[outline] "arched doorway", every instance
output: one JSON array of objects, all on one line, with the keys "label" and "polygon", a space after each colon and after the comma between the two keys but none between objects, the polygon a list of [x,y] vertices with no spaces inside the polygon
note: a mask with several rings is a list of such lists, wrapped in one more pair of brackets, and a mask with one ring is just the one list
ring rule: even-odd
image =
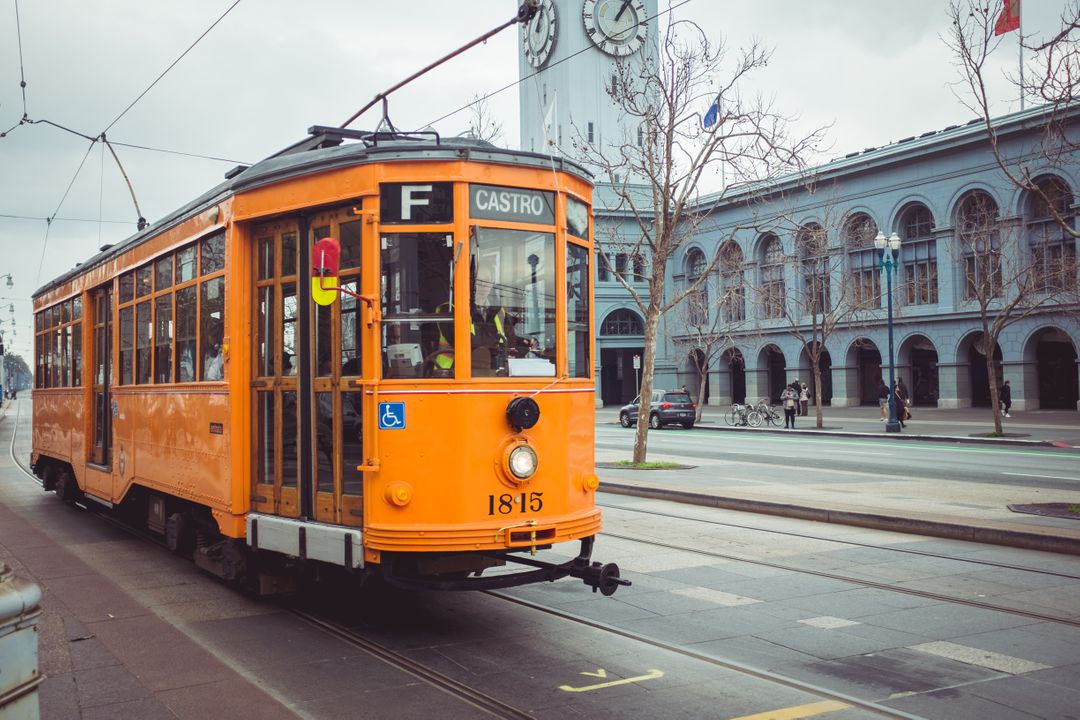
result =
[{"label": "arched doorway", "polygon": [[900,346],[897,356],[899,366],[906,368],[910,376],[908,384],[914,405],[936,407],[939,395],[938,354],[935,345],[924,335],[914,335],[905,339]]},{"label": "arched doorway", "polygon": [[643,356],[643,321],[637,313],[627,309],[617,309],[608,314],[600,325],[601,398],[604,405],[622,405],[631,401],[638,393],[640,371],[634,369],[634,356]]},{"label": "arched doorway", "polygon": [[[832,370],[831,357],[827,349],[822,349],[819,359],[819,367],[821,375],[822,389],[822,406],[831,405],[833,390]],[[804,348],[799,368],[806,368],[805,379],[808,388],[811,405],[816,401],[816,382],[808,349]],[[802,378],[802,371],[799,376]]]},{"label": "arched doorway", "polygon": [[687,384],[687,388],[693,401],[698,402],[701,383],[704,383],[704,395],[700,396],[702,404],[707,404],[710,396],[710,370],[703,351],[699,348],[695,348],[687,355],[685,368],[686,376],[692,379]]},{"label": "arched doorway", "polygon": [[770,344],[762,348],[759,357],[759,368],[765,371],[766,375],[765,387],[768,392],[768,399],[772,402],[778,402],[783,389],[788,383],[785,375],[786,371],[786,359],[779,347],[774,344]]},{"label": "arched doorway", "polygon": [[1025,359],[1029,362],[1034,361],[1036,369],[1039,407],[1046,409],[1077,409],[1077,403],[1080,398],[1077,370],[1077,351],[1070,337],[1059,328],[1047,327],[1030,336],[1025,352]]},{"label": "arched doorway", "polygon": [[875,343],[867,338],[859,338],[853,342],[848,351],[847,358],[847,366],[855,368],[856,384],[855,392],[860,405],[876,405],[878,401],[878,381],[883,379],[882,356]]},{"label": "arched doorway", "polygon": [[[985,344],[981,332],[975,332],[967,336],[961,343],[961,351],[957,353],[959,359],[966,359],[968,363],[969,392],[972,406],[990,407],[990,375],[987,368]],[[1000,347],[994,342],[993,351],[993,380],[999,387],[1003,380],[1002,356]]]},{"label": "arched doorway", "polygon": [[731,348],[724,352],[721,357],[722,362],[726,365],[729,372],[732,402],[742,404],[746,402],[746,384],[745,361],[741,352],[736,348]]}]

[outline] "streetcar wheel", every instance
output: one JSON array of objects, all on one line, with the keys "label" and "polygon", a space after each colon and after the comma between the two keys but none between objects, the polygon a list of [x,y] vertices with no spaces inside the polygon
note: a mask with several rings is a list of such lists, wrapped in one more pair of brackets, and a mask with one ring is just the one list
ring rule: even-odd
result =
[{"label": "streetcar wheel", "polygon": [[70,506],[74,506],[81,495],[77,482],[73,474],[70,470],[64,469],[58,472],[55,488],[57,496],[66,504]]},{"label": "streetcar wheel", "polygon": [[166,545],[171,551],[182,556],[188,556],[193,552],[195,537],[194,529],[190,516],[180,513],[173,513],[166,519],[165,534]]},{"label": "streetcar wheel", "polygon": [[750,426],[755,428],[760,426],[762,422],[762,418],[760,413],[755,410],[748,412],[747,421]]},{"label": "streetcar wheel", "polygon": [[654,413],[650,416],[650,420],[649,424],[652,429],[660,429],[663,424],[660,420],[659,415]]},{"label": "streetcar wheel", "polygon": [[620,414],[619,420],[620,424],[623,428],[629,428],[632,424],[629,418],[628,413],[624,412]]}]

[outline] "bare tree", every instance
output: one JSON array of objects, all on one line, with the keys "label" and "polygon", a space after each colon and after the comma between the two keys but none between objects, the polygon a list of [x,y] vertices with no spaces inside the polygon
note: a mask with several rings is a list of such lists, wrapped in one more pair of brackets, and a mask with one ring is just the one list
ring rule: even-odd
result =
[{"label": "bare tree", "polygon": [[[670,293],[666,281],[667,265],[699,230],[710,209],[725,200],[723,191],[703,202],[698,186],[703,177],[724,174],[729,184],[761,182],[802,165],[801,158],[820,141],[820,130],[798,139],[789,135],[788,121],[765,100],[742,92],[747,77],[767,63],[770,53],[755,43],[729,62],[723,45],[714,45],[700,27],[689,21],[672,19],[660,41],[660,62],[620,63],[608,93],[625,118],[625,136],[601,149],[578,137],[573,138],[575,153],[596,168],[618,201],[613,214],[626,219],[622,226],[613,226],[608,237],[595,234],[601,250],[608,241],[623,245],[632,257],[642,258],[648,283],[646,295],[633,284],[636,268],[608,268],[636,303],[644,318],[644,353],[641,384],[641,417],[648,417],[661,318],[701,286],[719,263],[723,236],[700,278]],[[648,423],[638,423],[633,459],[636,464],[646,460]],[[715,103],[715,122],[704,128],[702,116]],[[728,239],[740,229],[728,230]]]},{"label": "bare tree", "polygon": [[1002,434],[998,368],[995,359],[995,350],[1004,331],[1013,324],[1045,310],[1047,306],[1064,302],[1075,302],[1077,290],[1077,266],[1075,245],[1060,245],[1061,252],[1047,252],[1037,244],[1032,245],[1022,227],[1003,224],[995,201],[983,191],[974,191],[961,201],[958,212],[956,234],[950,241],[950,252],[963,274],[963,299],[977,308],[981,333],[978,349],[985,358],[995,433]]},{"label": "bare tree", "polygon": [[1001,38],[994,32],[1000,6],[981,0],[951,0],[949,7],[951,28],[945,40],[961,75],[959,99],[982,119],[988,141],[996,162],[1010,183],[1037,198],[1052,209],[1054,219],[1064,231],[1074,238],[1080,237],[1071,214],[1059,212],[1037,176],[1046,168],[1056,166],[1079,148],[1069,132],[1069,122],[1076,123],[1076,102],[1080,88],[1080,4],[1063,10],[1058,30],[1046,37],[1021,36],[1021,51],[1030,55],[1030,61],[1021,60],[1022,73],[1005,75],[1009,85],[1021,96],[1043,106],[1042,131],[1038,146],[1031,152],[1006,154],[1002,150],[990,109],[993,100],[987,83],[988,75],[994,67],[992,56],[998,50]]},{"label": "bare tree", "polygon": [[487,100],[487,96],[477,93],[472,96],[468,107],[469,115],[469,125],[463,135],[495,144],[500,142],[503,132],[503,125],[492,112]]},{"label": "bare tree", "polygon": [[[791,216],[778,217],[776,230],[785,229],[795,236],[793,253],[784,253],[782,240],[775,234],[765,239],[763,272],[766,279],[757,289],[765,318],[781,318],[787,333],[796,339],[807,354],[813,379],[816,428],[822,428],[824,419],[823,400],[822,364],[828,341],[837,331],[846,330],[879,314],[883,299],[880,274],[873,242],[878,230],[873,220],[864,214],[847,215],[836,203],[826,202],[818,208],[818,222],[793,225]],[[817,191],[811,180],[801,188],[809,196]],[[785,268],[791,281],[784,283]]]},{"label": "bare tree", "polygon": [[[670,338],[673,344],[690,357],[699,380],[696,403],[696,423],[701,421],[705,399],[706,379],[708,371],[724,353],[736,347],[736,339],[744,341],[756,330],[753,309],[747,307],[748,299],[752,304],[754,297],[748,296],[742,251],[734,241],[728,241],[720,249],[721,258],[718,271],[712,274],[673,311]],[[688,256],[686,281],[693,284],[706,265],[706,258],[703,252],[695,248]]]}]

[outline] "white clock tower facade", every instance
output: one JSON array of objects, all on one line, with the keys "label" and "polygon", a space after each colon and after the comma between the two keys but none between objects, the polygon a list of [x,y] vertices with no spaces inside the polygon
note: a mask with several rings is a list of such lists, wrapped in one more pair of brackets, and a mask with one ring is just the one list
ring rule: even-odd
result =
[{"label": "white clock tower facade", "polygon": [[[597,148],[608,148],[636,139],[637,127],[631,127],[608,93],[619,62],[640,63],[647,57],[656,62],[658,42],[657,0],[541,0],[539,11],[532,21],[519,29],[519,73],[523,81],[519,89],[521,150],[573,156],[573,140],[579,137]],[[550,125],[545,124],[550,112]]]}]

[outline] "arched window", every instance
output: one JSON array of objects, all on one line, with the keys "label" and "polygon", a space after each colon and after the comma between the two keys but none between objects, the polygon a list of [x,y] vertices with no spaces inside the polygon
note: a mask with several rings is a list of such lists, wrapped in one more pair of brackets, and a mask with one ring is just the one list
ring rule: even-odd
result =
[{"label": "arched window", "polygon": [[989,299],[1002,296],[1002,276],[1001,263],[1002,257],[998,224],[999,215],[997,203],[986,192],[976,191],[969,194],[960,204],[957,219],[957,227],[960,245],[964,257],[965,287],[965,299],[985,302]]},{"label": "arched window", "polygon": [[631,310],[620,309],[612,312],[605,319],[601,327],[601,335],[610,336],[644,336],[643,324],[641,318]]},{"label": "arched window", "polygon": [[1048,293],[1076,290],[1077,285],[1077,263],[1076,240],[1061,223],[1074,227],[1075,220],[1072,209],[1073,196],[1068,186],[1058,178],[1047,177],[1036,181],[1039,193],[1033,192],[1029,194],[1027,214],[1027,227],[1032,256],[1032,277],[1036,291]]},{"label": "arched window", "polygon": [[827,233],[820,225],[810,224],[800,229],[796,237],[796,246],[799,253],[803,276],[804,300],[802,311],[807,314],[816,314],[827,313],[831,306],[828,245]]},{"label": "arched window", "polygon": [[[912,305],[938,304],[938,276],[936,240],[932,236],[934,221],[931,212],[922,204],[916,203],[911,205],[901,214],[899,225],[902,242],[901,257],[901,265],[897,276],[904,288],[904,297],[907,304]],[[904,273],[901,280],[900,272]]]},{"label": "arched window", "polygon": [[759,258],[761,278],[762,308],[762,314],[764,318],[783,318],[786,299],[784,281],[784,255],[781,240],[773,234],[768,234],[761,241]]},{"label": "arched window", "polygon": [[720,265],[721,273],[721,289],[722,297],[721,304],[724,321],[728,323],[738,323],[745,320],[745,277],[743,269],[744,257],[741,249],[735,241],[728,241],[721,249]]},{"label": "arched window", "polygon": [[[698,288],[687,296],[688,308],[687,318],[690,325],[696,327],[705,326],[709,320],[709,310],[708,281],[703,281]],[[702,250],[693,247],[686,255],[686,279],[687,287],[699,280],[705,272],[708,264]]]},{"label": "arched window", "polygon": [[848,253],[851,288],[852,295],[851,300],[855,306],[863,308],[881,308],[881,274],[878,265],[878,253],[873,244],[878,230],[876,223],[865,213],[858,213],[851,216],[844,225],[843,231],[845,247]]}]

